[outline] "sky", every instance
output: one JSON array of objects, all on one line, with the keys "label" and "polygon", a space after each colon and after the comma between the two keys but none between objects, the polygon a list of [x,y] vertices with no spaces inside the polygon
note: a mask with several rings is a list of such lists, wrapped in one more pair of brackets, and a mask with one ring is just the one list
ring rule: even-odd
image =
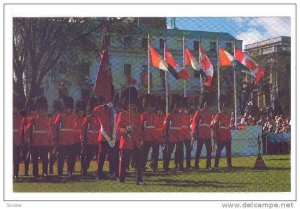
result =
[{"label": "sky", "polygon": [[[291,22],[290,17],[198,17],[192,18],[176,17],[176,26],[178,29],[187,30],[205,31],[218,32],[226,32],[230,34],[236,38],[243,41],[243,45],[245,45],[281,36],[291,36]],[[168,27],[170,27],[171,18],[168,18]]]}]

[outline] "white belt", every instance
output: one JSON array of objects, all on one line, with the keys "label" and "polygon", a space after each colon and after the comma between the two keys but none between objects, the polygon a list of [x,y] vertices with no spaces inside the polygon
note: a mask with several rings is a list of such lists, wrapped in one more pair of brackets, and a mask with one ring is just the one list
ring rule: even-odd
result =
[{"label": "white belt", "polygon": [[19,130],[13,129],[13,132],[19,132]]},{"label": "white belt", "polygon": [[156,127],[154,126],[145,126],[144,128],[152,129]]},{"label": "white belt", "polygon": [[221,126],[218,128],[229,129],[229,127],[228,126],[224,127],[226,126]]},{"label": "white belt", "polygon": [[60,131],[73,131],[73,129],[60,129]]},{"label": "white belt", "polygon": [[38,130],[34,130],[33,133],[48,133],[48,131]]},{"label": "white belt", "polygon": [[170,127],[170,129],[175,130],[180,130],[182,128],[178,127]]}]

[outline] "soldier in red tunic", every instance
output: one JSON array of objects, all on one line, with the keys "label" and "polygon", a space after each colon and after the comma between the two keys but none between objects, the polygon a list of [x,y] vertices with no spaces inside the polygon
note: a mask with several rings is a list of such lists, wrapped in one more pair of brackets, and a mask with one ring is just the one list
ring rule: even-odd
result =
[{"label": "soldier in red tunic", "polygon": [[29,166],[29,165],[31,158],[31,147],[30,140],[28,137],[28,133],[27,135],[25,134],[27,125],[31,123],[29,122],[34,119],[36,115],[36,107],[33,99],[31,98],[27,100],[25,106],[26,106],[27,114],[25,118],[24,116],[23,126],[24,124],[24,144],[23,149],[24,167],[25,165],[24,174],[26,176],[28,176]]},{"label": "soldier in red tunic", "polygon": [[[116,141],[115,146],[110,149],[109,158],[109,174],[115,178],[118,179],[119,177],[119,148],[121,135],[117,132],[116,135]],[[114,97],[114,101],[113,101],[116,111],[117,115],[118,115],[125,110],[124,109],[120,103],[119,98],[119,94],[117,93]],[[118,119],[118,116],[117,117]]]},{"label": "soldier in red tunic", "polygon": [[206,159],[207,157],[206,164],[206,169],[209,170],[211,169],[211,156],[212,148],[211,137],[212,137],[210,125],[211,124],[212,116],[211,112],[209,112],[208,107],[206,102],[204,101],[202,105],[202,109],[200,109],[194,114],[192,122],[192,129],[193,141],[197,141],[197,148],[195,158],[195,163],[194,167],[195,169],[199,169],[199,162],[203,145],[204,144],[205,144],[206,150]]},{"label": "soldier in red tunic", "polygon": [[225,147],[226,149],[227,164],[227,168],[230,169],[232,168],[231,153],[231,140],[232,140],[230,128],[231,128],[231,115],[229,111],[228,112],[228,107],[223,104],[222,106],[221,113],[216,114],[213,119],[211,123],[211,127],[212,127],[217,137],[217,149],[216,153],[215,164],[214,166],[216,170],[219,168],[219,161],[221,154],[222,149]]},{"label": "soldier in red tunic", "polygon": [[13,153],[14,173],[14,178],[17,179],[19,178],[19,165],[21,160],[20,156],[21,154],[21,150],[24,143],[24,124],[23,124],[25,115],[21,115],[20,111],[24,108],[24,104],[21,99],[15,96],[14,95],[13,106]]},{"label": "soldier in red tunic", "polygon": [[[53,124],[52,130],[57,131],[58,131],[58,139],[59,137],[58,146],[58,163],[57,167],[58,171],[58,175],[61,176],[63,175],[64,160],[67,158],[67,168],[68,176],[72,178],[72,154],[73,156],[72,150],[72,146],[74,143],[75,132],[76,124],[76,115],[72,113],[72,111],[74,107],[74,101],[72,97],[68,96],[63,99],[64,111],[64,113],[60,114],[56,119]],[[56,133],[52,135],[57,135]]]},{"label": "soldier in red tunic", "polygon": [[[141,116],[142,132],[143,144],[142,148],[143,158],[143,166],[141,166],[145,169],[150,148],[152,148],[153,157],[154,156],[156,156],[159,150],[159,145],[153,142],[158,141],[154,139],[156,138],[155,131],[155,126],[157,123],[157,116],[155,112],[156,104],[155,98],[154,95],[146,95],[144,98],[144,107],[146,108],[146,112],[142,113]],[[157,172],[157,168],[152,171]]]},{"label": "soldier in red tunic", "polygon": [[54,129],[54,121],[56,121],[58,117],[60,117],[61,112],[62,114],[62,105],[60,100],[54,100],[52,105],[53,113],[52,117],[51,117],[49,126],[50,128],[50,150],[49,169],[49,174],[54,174],[53,169],[54,164],[57,158],[58,142],[58,131],[56,130],[52,130],[53,127]]},{"label": "soldier in red tunic", "polygon": [[159,148],[161,145],[162,147],[164,143],[163,136],[163,125],[165,117],[165,113],[163,110],[165,109],[165,105],[164,101],[160,100],[159,99],[158,105],[158,109],[156,114],[155,125],[154,123],[155,129],[153,135],[154,139],[154,143],[153,141],[154,147],[157,147],[157,151],[152,152],[151,158],[152,162],[152,168],[154,172],[157,172],[158,170],[158,164],[159,152]]},{"label": "soldier in red tunic", "polygon": [[106,157],[110,152],[111,148],[115,146],[116,138],[116,126],[117,114],[112,102],[107,103],[107,102],[103,100],[98,103],[101,105],[96,106],[93,111],[97,118],[99,122],[100,126],[98,138],[99,146],[98,161],[98,165],[97,178],[98,180],[107,178],[103,171],[103,168]]},{"label": "soldier in red tunic", "polygon": [[86,116],[83,122],[81,132],[82,150],[81,161],[82,175],[85,176],[87,175],[87,171],[88,169],[93,156],[98,155],[98,138],[100,126],[100,124],[97,118],[93,112],[94,109],[98,104],[97,98],[93,97],[91,97],[89,101],[89,110],[90,114]]},{"label": "soldier in red tunic", "polygon": [[182,127],[181,131],[182,137],[181,135],[185,148],[186,157],[185,155],[186,162],[186,168],[187,170],[191,168],[191,158],[192,144],[190,127],[191,123],[191,117],[188,110],[188,107],[186,98],[182,98],[183,104],[181,112],[182,123]]},{"label": "soldier in red tunic", "polygon": [[75,169],[75,165],[77,157],[78,156],[80,155],[81,151],[81,137],[80,139],[83,122],[85,118],[86,106],[84,102],[82,101],[77,101],[75,105],[76,119],[76,124],[74,140],[72,147],[72,157],[71,161],[72,171],[76,170]]},{"label": "soldier in red tunic", "polygon": [[122,112],[118,115],[117,126],[117,132],[121,135],[120,144],[120,157],[119,180],[121,183],[125,182],[126,173],[126,169],[129,164],[130,158],[132,156],[135,163],[136,171],[136,184],[140,185],[144,184],[142,177],[143,168],[142,165],[142,151],[141,153],[142,137],[141,129],[140,114],[136,112],[137,102],[138,97],[136,89],[133,87],[128,87],[122,91],[121,98],[121,102],[124,107],[128,107],[127,111]]},{"label": "soldier in red tunic", "polygon": [[50,142],[49,135],[49,126],[50,120],[47,114],[48,107],[47,100],[43,95],[35,99],[35,104],[37,108],[37,114],[28,121],[26,127],[26,136],[27,134],[30,141],[32,157],[33,167],[33,176],[38,178],[39,174],[38,169],[39,158],[42,162],[42,177],[48,177],[48,154]]},{"label": "soldier in red tunic", "polygon": [[178,97],[173,96],[173,100],[171,102],[171,106],[173,106],[173,112],[167,114],[164,120],[163,129],[164,134],[165,136],[166,146],[164,146],[163,155],[164,153],[164,157],[163,167],[166,172],[169,170],[169,165],[171,157],[171,156],[176,144],[177,158],[177,162],[179,171],[183,171],[183,142],[181,132],[183,123],[182,123],[180,114],[179,113],[180,102]]}]

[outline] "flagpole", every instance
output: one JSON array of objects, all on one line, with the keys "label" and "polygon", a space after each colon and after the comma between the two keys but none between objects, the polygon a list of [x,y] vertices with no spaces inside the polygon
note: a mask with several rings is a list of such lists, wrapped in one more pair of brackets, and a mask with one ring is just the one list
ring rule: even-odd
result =
[{"label": "flagpole", "polygon": [[150,37],[148,33],[148,94],[150,94],[150,54],[149,50],[150,42]]},{"label": "flagpole", "polygon": [[220,65],[219,61],[220,63],[219,58],[219,38],[217,38],[217,48],[216,46],[217,50],[216,48],[217,52],[217,76],[218,90],[217,88],[218,92],[217,90],[218,94],[217,96],[218,104],[218,110],[219,114],[221,112],[220,103],[220,76],[219,65]]},{"label": "flagpole", "polygon": [[[184,62],[185,64],[185,55],[184,51],[185,47],[185,40],[183,35],[183,67],[185,67]],[[185,79],[183,80],[184,84],[184,97],[186,97],[186,80]]]},{"label": "flagpole", "polygon": [[[236,128],[237,125],[237,103],[236,88],[236,70],[234,65],[233,64],[234,76],[234,124]],[[234,56],[235,58],[235,53],[236,49],[235,44],[236,44],[234,39],[234,49],[233,47],[234,51]]]},{"label": "flagpole", "polygon": [[[200,94],[203,94],[203,89],[204,91],[203,86],[203,80],[200,72],[199,76],[200,82]],[[199,44],[198,48],[199,60],[199,64],[201,60],[200,53],[201,39],[201,38],[199,35]]]},{"label": "flagpole", "polygon": [[[165,83],[166,99],[166,114],[168,114],[168,105],[169,107],[168,100],[168,71],[165,71]],[[166,60],[166,38],[164,38],[164,60]]]}]

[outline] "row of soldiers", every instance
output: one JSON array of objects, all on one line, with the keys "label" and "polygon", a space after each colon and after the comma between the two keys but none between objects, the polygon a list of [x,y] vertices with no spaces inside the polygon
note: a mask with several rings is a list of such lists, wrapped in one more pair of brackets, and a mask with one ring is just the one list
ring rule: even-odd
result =
[{"label": "row of soldiers", "polygon": [[[74,103],[73,98],[68,96],[64,98],[62,103],[58,100],[53,101],[53,114],[50,118],[47,113],[48,107],[47,99],[43,96],[26,102],[26,111],[19,111],[24,109],[21,101],[16,98],[14,100],[14,127],[13,131],[14,178],[19,178],[19,166],[21,159],[22,148],[26,146],[30,150],[33,167],[33,176],[38,178],[38,160],[42,160],[42,176],[47,177],[48,173],[53,174],[53,165],[57,157],[57,175],[62,177],[65,158],[67,162],[67,175],[72,176],[77,156],[81,153],[81,172],[83,176],[88,174],[89,165],[92,159],[96,154],[98,162],[97,179],[106,179],[103,169],[105,160],[109,155],[109,172],[121,182],[125,182],[126,171],[132,158],[136,169],[136,181],[138,185],[144,184],[142,175],[145,169],[150,149],[152,147],[151,164],[153,172],[158,172],[158,164],[159,148],[163,148],[163,170],[168,171],[172,153],[175,148],[175,163],[179,171],[184,171],[184,146],[186,150],[186,169],[191,169],[191,152],[194,141],[197,145],[194,168],[199,170],[199,161],[203,144],[205,145],[207,153],[206,169],[211,170],[212,134],[213,129],[217,140],[217,148],[214,168],[218,169],[221,152],[224,146],[226,147],[228,168],[231,168],[231,136],[230,131],[231,115],[224,105],[221,113],[214,115],[209,111],[206,102],[202,104],[201,108],[192,115],[185,111],[187,107],[184,102],[184,98],[180,98],[172,104],[172,111],[165,116],[161,103],[152,95],[146,95],[144,99],[145,112],[137,113],[138,95],[135,87],[128,87],[122,91],[119,98],[112,103],[92,96],[89,101],[89,114],[85,114],[86,106],[84,102],[76,102],[75,113],[73,113]],[[28,174],[29,157],[25,156],[25,174]]]}]

